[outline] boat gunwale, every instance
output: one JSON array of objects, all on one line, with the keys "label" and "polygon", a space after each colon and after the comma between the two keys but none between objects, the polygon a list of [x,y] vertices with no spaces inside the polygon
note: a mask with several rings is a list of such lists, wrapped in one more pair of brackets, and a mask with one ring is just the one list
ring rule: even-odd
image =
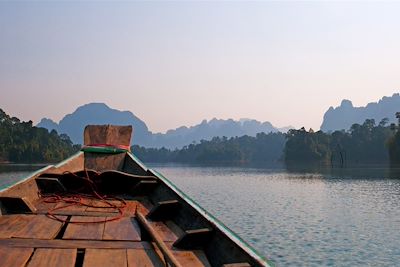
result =
[{"label": "boat gunwale", "polygon": [[256,250],[240,237],[236,234],[228,227],[210,213],[203,208],[191,198],[182,191],[173,183],[167,178],[160,173],[155,170],[151,168],[147,168],[145,164],[140,161],[132,152],[127,152],[127,155],[144,169],[144,170],[148,170],[154,174],[158,178],[162,181],[172,190],[198,212],[208,221],[224,234],[259,263],[265,266],[270,267],[275,266],[272,262],[259,254]]},{"label": "boat gunwale", "polygon": [[2,193],[13,187],[28,181],[39,174],[51,168],[52,167],[54,167],[54,165],[47,165],[33,172],[31,172],[26,176],[25,176],[20,180],[15,183],[8,185],[2,188],[0,188],[0,193]]},{"label": "boat gunwale", "polygon": [[13,187],[28,181],[36,176],[41,173],[53,167],[58,168],[75,159],[80,156],[83,152],[81,151],[79,151],[74,154],[70,156],[62,161],[54,165],[55,164],[50,164],[30,173],[22,178],[18,181],[17,182],[0,189],[0,193],[2,193]]}]

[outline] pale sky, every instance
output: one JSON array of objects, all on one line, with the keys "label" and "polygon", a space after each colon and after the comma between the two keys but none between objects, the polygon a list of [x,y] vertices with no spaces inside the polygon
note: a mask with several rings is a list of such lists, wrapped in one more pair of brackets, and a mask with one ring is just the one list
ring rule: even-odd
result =
[{"label": "pale sky", "polygon": [[129,2],[92,2],[0,2],[0,107],[10,114],[36,123],[43,117],[48,117],[58,122],[64,115],[72,112],[80,105],[91,102],[104,102],[113,108],[131,111],[145,122],[152,131],[159,132],[185,125],[189,126],[214,117],[225,119],[250,118],[269,122],[278,127],[289,125],[319,129],[325,111],[331,106],[338,106],[343,98],[352,100],[354,105],[360,106],[400,91],[400,3],[378,2]]}]

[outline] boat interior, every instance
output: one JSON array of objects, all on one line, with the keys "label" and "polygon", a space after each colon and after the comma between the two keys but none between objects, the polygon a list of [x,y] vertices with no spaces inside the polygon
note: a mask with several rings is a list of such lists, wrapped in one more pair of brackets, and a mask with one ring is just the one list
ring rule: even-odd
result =
[{"label": "boat interior", "polygon": [[270,266],[269,262],[261,257],[248,245],[195,203],[162,175],[146,167],[129,150],[132,127],[125,126],[108,126],[87,126],[84,133],[85,147],[75,155],[56,165],[47,166],[16,184],[0,191],[0,266],[69,266],[73,267],[124,266],[223,266],[227,267],[250,266]]}]

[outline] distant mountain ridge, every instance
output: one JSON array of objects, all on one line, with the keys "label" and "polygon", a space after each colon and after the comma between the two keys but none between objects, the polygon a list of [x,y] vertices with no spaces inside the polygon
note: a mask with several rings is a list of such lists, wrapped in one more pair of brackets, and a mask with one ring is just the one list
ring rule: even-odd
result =
[{"label": "distant mountain ridge", "polygon": [[269,122],[261,122],[249,119],[243,119],[236,121],[231,119],[225,120],[220,119],[204,120],[199,124],[189,127],[183,126],[166,132],[165,134],[161,133],[152,133],[144,122],[129,111],[120,111],[109,107],[103,103],[91,103],[79,107],[72,113],[67,115],[58,123],[44,117],[37,125],[37,127],[42,127],[50,130],[54,129],[58,132],[67,134],[73,142],[81,144],[83,141],[83,129],[88,124],[104,124],[127,125],[132,125],[134,129],[132,143],[147,147],[153,147],[180,148],[194,142],[198,142],[203,139],[209,140],[217,136],[223,136],[230,137],[246,135],[253,136],[260,132],[267,132],[287,131],[288,127],[279,129],[275,127]]},{"label": "distant mountain ridge", "polygon": [[400,111],[400,97],[399,93],[395,93],[390,97],[385,96],[377,102],[373,102],[369,103],[364,107],[354,107],[351,101],[346,99],[342,100],[341,105],[335,108],[331,107],[328,109],[324,115],[323,122],[321,126],[322,131],[326,132],[345,129],[349,129],[353,123],[357,123],[361,124],[367,119],[375,119],[376,123],[378,123],[384,118],[388,118],[390,122],[396,122],[395,113]]},{"label": "distant mountain ridge", "polygon": [[104,124],[127,125],[134,125],[134,140],[138,143],[146,143],[151,135],[145,123],[138,118],[132,113],[128,111],[121,111],[109,108],[105,103],[91,103],[79,107],[72,113],[67,115],[57,123],[47,118],[42,119],[37,125],[37,127],[42,127],[50,130],[54,129],[59,133],[64,133],[68,135],[74,143],[83,144],[83,131],[85,126],[89,124]]}]

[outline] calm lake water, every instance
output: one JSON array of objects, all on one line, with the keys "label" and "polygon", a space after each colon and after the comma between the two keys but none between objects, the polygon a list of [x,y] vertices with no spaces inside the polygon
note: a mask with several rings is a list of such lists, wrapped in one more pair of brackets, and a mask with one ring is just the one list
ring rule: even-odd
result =
[{"label": "calm lake water", "polygon": [[[188,195],[196,201],[264,255],[280,266],[398,266],[400,258],[400,182],[396,173],[380,167],[354,168],[321,171],[321,170],[308,171],[304,169],[289,171],[282,168],[263,169],[259,168],[183,166],[171,165],[152,165],[153,169],[157,170],[172,181]],[[0,186],[14,182],[27,173],[27,170],[19,166],[17,171],[14,167],[0,168]],[[36,167],[29,166],[29,171]]]}]

